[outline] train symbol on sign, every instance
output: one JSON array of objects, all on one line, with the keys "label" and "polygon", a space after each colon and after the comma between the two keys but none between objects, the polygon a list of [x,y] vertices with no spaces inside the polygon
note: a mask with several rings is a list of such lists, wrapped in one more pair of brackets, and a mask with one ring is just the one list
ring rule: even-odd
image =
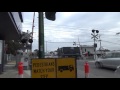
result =
[{"label": "train symbol on sign", "polygon": [[65,70],[69,70],[70,72],[74,70],[74,67],[71,65],[67,66],[58,66],[58,71],[63,72]]}]

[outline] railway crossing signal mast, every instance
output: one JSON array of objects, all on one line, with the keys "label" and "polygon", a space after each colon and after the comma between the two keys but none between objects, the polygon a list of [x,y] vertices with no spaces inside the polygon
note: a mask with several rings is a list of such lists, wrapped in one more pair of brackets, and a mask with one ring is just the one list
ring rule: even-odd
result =
[{"label": "railway crossing signal mast", "polygon": [[97,59],[96,54],[97,43],[95,43],[97,41],[98,37],[99,30],[95,30],[93,29],[91,34],[92,36],[91,40],[92,39],[94,39],[94,44],[95,52],[95,61]]}]

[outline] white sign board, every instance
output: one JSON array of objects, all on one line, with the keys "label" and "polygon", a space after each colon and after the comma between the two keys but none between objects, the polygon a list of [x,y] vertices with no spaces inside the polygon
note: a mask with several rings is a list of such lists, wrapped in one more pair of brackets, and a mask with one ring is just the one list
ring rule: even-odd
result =
[{"label": "white sign board", "polygon": [[29,57],[28,53],[25,53],[24,51],[23,56],[21,59],[22,64],[23,62],[23,66],[28,66],[29,64]]},{"label": "white sign board", "polygon": [[24,60],[23,66],[28,66],[28,58],[25,57]]}]

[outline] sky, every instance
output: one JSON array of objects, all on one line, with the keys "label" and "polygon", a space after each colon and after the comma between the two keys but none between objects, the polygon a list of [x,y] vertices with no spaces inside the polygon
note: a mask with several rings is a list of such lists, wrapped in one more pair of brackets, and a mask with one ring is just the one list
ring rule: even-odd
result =
[{"label": "sky", "polygon": [[[101,46],[106,49],[113,50],[120,50],[120,35],[116,35],[116,33],[120,32],[120,12],[57,12],[56,15],[56,19],[55,21],[51,21],[45,18],[45,15],[44,18],[44,35],[45,47],[45,51],[52,51],[57,50],[58,47],[66,47],[68,46],[73,47],[73,42],[77,42],[78,44],[78,39],[79,37],[80,44],[83,45],[93,45],[94,43],[92,38],[91,40],[92,34],[91,36],[92,30],[92,29],[99,30],[100,39],[102,40],[101,43]],[[28,32],[27,31],[28,29],[30,33],[32,31],[33,17],[33,13],[35,12],[23,12],[23,17],[24,21],[22,25],[22,31]],[[32,50],[38,49],[38,12],[36,12],[35,15],[35,20],[34,24],[35,28],[34,27],[33,41],[33,45]],[[100,47],[100,43],[98,40],[97,43],[97,49],[101,48]],[[98,39],[99,41],[99,38]]]}]

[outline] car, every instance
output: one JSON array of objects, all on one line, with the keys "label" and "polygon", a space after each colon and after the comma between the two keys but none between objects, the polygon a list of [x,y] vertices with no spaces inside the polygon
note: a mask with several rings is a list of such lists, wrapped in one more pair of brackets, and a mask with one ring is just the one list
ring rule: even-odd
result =
[{"label": "car", "polygon": [[107,52],[103,57],[98,59],[98,60],[95,61],[95,65],[97,68],[101,68],[105,67],[110,68],[115,70],[119,68],[120,68],[120,51],[110,51],[112,52]]}]

